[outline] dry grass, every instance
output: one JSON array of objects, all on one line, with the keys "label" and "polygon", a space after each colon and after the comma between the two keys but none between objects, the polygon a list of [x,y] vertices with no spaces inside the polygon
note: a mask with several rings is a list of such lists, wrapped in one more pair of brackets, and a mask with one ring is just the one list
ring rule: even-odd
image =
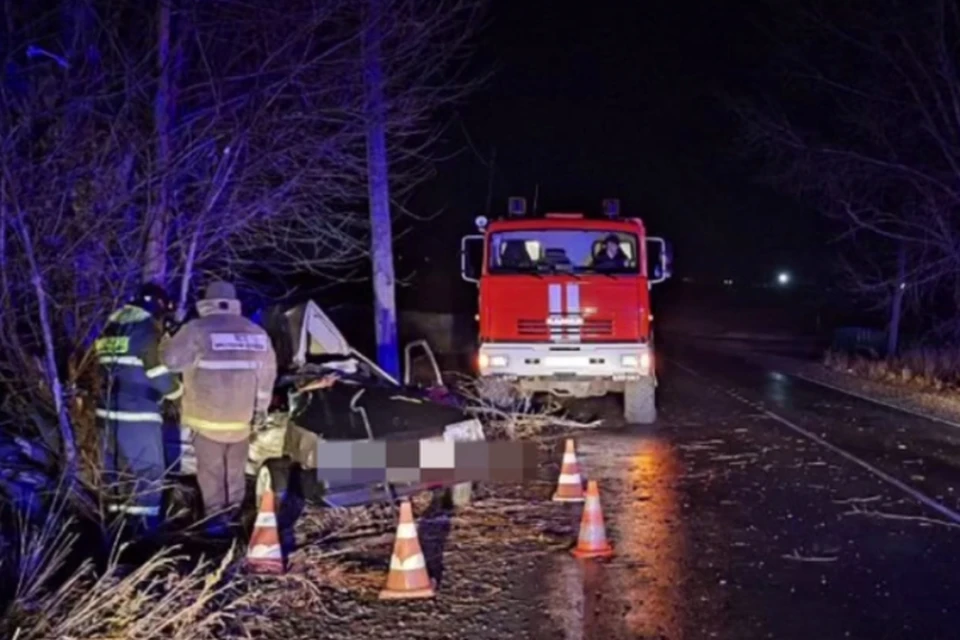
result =
[{"label": "dry grass", "polygon": [[[105,640],[200,639],[222,637],[224,630],[236,621],[235,615],[247,598],[232,579],[236,551],[232,548],[221,560],[192,562],[175,547],[164,549],[130,570],[119,563],[122,547],[114,548],[103,571],[97,571],[89,547],[89,540],[81,538],[66,510],[68,498],[58,498],[43,524],[35,527],[23,523],[19,535],[19,544],[8,553],[0,570],[16,583],[0,623],[0,635],[25,640]],[[70,569],[69,563],[78,557],[84,558],[75,569]]]},{"label": "dry grass", "polygon": [[175,555],[177,548],[163,550],[125,576],[114,558],[103,575],[95,576],[91,563],[85,563],[63,584],[54,590],[35,594],[34,600],[17,599],[10,619],[17,621],[18,640],[38,640],[51,638],[99,640],[168,638],[173,639],[216,638],[231,619],[235,606],[225,605],[220,601],[227,594],[228,570],[235,557],[233,549],[219,563],[201,562],[184,574],[179,571],[186,558]]},{"label": "dry grass", "polygon": [[898,356],[886,359],[878,359],[836,351],[828,351],[823,362],[829,369],[852,374],[875,381],[890,383],[926,391],[960,390],[960,347],[932,348],[927,347],[907,350]]},{"label": "dry grass", "polygon": [[[21,522],[15,544],[7,550],[0,571],[11,585],[12,596],[0,612],[0,636],[26,640],[134,640],[242,637],[299,611],[333,620],[339,617],[328,601],[331,592],[373,595],[382,585],[397,514],[367,509],[333,510],[308,510],[297,524],[298,552],[291,558],[291,574],[276,578],[245,578],[237,573],[237,551],[233,547],[221,560],[193,560],[179,547],[165,548],[131,568],[120,563],[121,547],[114,550],[104,567],[96,567],[90,548],[91,540],[80,535],[71,514],[77,514],[77,500],[67,490],[57,494],[41,525]],[[538,404],[511,388],[499,395],[471,380],[461,386],[473,412],[487,424],[489,437],[532,438],[549,427],[588,428],[598,426],[564,419],[560,403]],[[472,516],[451,518],[451,522],[471,540],[500,532],[508,523],[501,514],[473,510]],[[550,547],[549,537],[531,522],[523,538],[533,544]],[[85,473],[82,484],[88,496],[105,491],[100,475]],[[91,439],[83,439],[84,467],[96,466],[96,450]],[[515,504],[514,525],[528,507]],[[427,514],[427,504],[417,505],[417,512]]]}]

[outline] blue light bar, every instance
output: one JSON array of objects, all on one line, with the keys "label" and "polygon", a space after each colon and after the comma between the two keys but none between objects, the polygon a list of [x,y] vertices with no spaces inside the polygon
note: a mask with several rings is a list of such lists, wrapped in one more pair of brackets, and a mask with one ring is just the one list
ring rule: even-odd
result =
[{"label": "blue light bar", "polygon": [[526,214],[526,198],[520,197],[510,197],[508,201],[508,213],[513,216],[522,216]]},{"label": "blue light bar", "polygon": [[620,214],[620,204],[618,199],[604,199],[602,204],[604,215],[610,218],[617,218]]}]

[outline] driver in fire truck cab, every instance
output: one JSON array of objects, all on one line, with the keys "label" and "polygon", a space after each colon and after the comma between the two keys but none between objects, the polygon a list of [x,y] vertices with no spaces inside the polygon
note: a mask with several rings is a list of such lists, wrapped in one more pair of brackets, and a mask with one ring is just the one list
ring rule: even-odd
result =
[{"label": "driver in fire truck cab", "polygon": [[616,233],[600,234],[596,232],[576,230],[541,230],[537,231],[506,231],[497,233],[493,239],[494,251],[491,266],[497,271],[520,273],[547,271],[572,271],[576,273],[588,273],[592,271],[608,273],[636,273],[635,246],[631,240]]},{"label": "driver in fire truck cab", "polygon": [[600,253],[596,257],[594,263],[595,268],[604,270],[611,269],[622,269],[628,266],[629,260],[621,248],[619,238],[614,234],[610,234],[604,240],[603,247]]}]

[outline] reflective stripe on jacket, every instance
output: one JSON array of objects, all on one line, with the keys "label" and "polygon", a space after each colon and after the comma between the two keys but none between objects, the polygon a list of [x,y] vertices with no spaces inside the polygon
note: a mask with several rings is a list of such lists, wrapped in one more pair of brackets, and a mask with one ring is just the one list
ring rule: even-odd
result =
[{"label": "reflective stripe on jacket", "polygon": [[171,371],[182,372],[184,377],[184,392],[182,404],[182,421],[185,426],[203,432],[249,432],[255,411],[267,411],[272,397],[276,374],[276,356],[269,336],[262,328],[241,315],[239,302],[235,300],[202,300],[197,304],[200,317],[189,322],[162,344],[162,360]]},{"label": "reflective stripe on jacket", "polygon": [[183,388],[176,376],[159,360],[159,344],[162,334],[161,326],[146,310],[130,305],[126,305],[111,315],[106,326],[94,345],[103,382],[97,410],[98,417],[117,421],[162,422],[160,406],[164,398],[174,400],[182,394]]},{"label": "reflective stripe on jacket", "polygon": [[122,513],[130,515],[156,516],[160,514],[160,508],[156,506],[144,506],[133,504],[118,504],[112,503],[107,505],[107,511],[114,513]]}]

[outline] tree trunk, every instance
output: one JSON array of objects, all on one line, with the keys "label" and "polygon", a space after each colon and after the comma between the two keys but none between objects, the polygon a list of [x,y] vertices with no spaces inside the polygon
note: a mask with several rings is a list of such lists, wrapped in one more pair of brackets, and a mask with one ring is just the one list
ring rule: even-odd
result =
[{"label": "tree trunk", "polygon": [[8,262],[7,242],[8,232],[8,212],[6,202],[0,202],[0,293],[0,299],[5,303],[9,302],[10,288],[7,268]]},{"label": "tree trunk", "polygon": [[172,0],[160,0],[158,7],[157,56],[158,84],[154,100],[154,120],[156,140],[156,157],[155,168],[159,176],[158,185],[146,242],[143,277],[144,282],[165,283],[167,272],[167,240],[170,200],[170,178],[169,174],[172,144],[171,139],[172,112],[175,107],[173,73],[174,69],[171,60]]},{"label": "tree trunk", "polygon": [[887,337],[887,358],[892,357],[896,355],[899,349],[899,337],[903,302],[906,286],[906,246],[902,242],[898,248],[897,267],[897,276],[890,308],[890,316]]},{"label": "tree trunk", "polygon": [[192,233],[183,264],[175,318],[177,322],[181,322],[185,319],[187,312],[187,303],[190,286],[196,270],[196,262],[201,240],[204,233],[208,231],[208,224],[213,220],[213,216],[228,185],[232,179],[237,163],[238,154],[227,147],[223,152],[219,160],[202,210],[196,220],[196,227]]},{"label": "tree trunk", "polygon": [[372,271],[373,275],[375,324],[378,365],[398,380],[400,376],[391,221],[389,195],[389,181],[385,123],[386,119],[383,87],[384,83],[380,48],[381,36],[382,0],[369,0],[367,22],[364,37],[364,62],[366,97],[368,188],[369,193]]},{"label": "tree trunk", "polygon": [[77,476],[77,446],[64,395],[63,384],[58,370],[51,316],[43,278],[38,265],[32,235],[22,212],[17,212],[15,220],[15,226],[21,241],[30,272],[30,279],[38,305],[39,324],[43,347],[43,368],[54,406],[59,428],[64,466],[64,476],[71,486]]},{"label": "tree trunk", "polygon": [[179,323],[183,322],[187,314],[187,303],[190,285],[193,277],[195,261],[197,252],[202,225],[198,224],[197,228],[192,235],[184,262],[177,302],[177,307],[175,315],[175,320]]}]

